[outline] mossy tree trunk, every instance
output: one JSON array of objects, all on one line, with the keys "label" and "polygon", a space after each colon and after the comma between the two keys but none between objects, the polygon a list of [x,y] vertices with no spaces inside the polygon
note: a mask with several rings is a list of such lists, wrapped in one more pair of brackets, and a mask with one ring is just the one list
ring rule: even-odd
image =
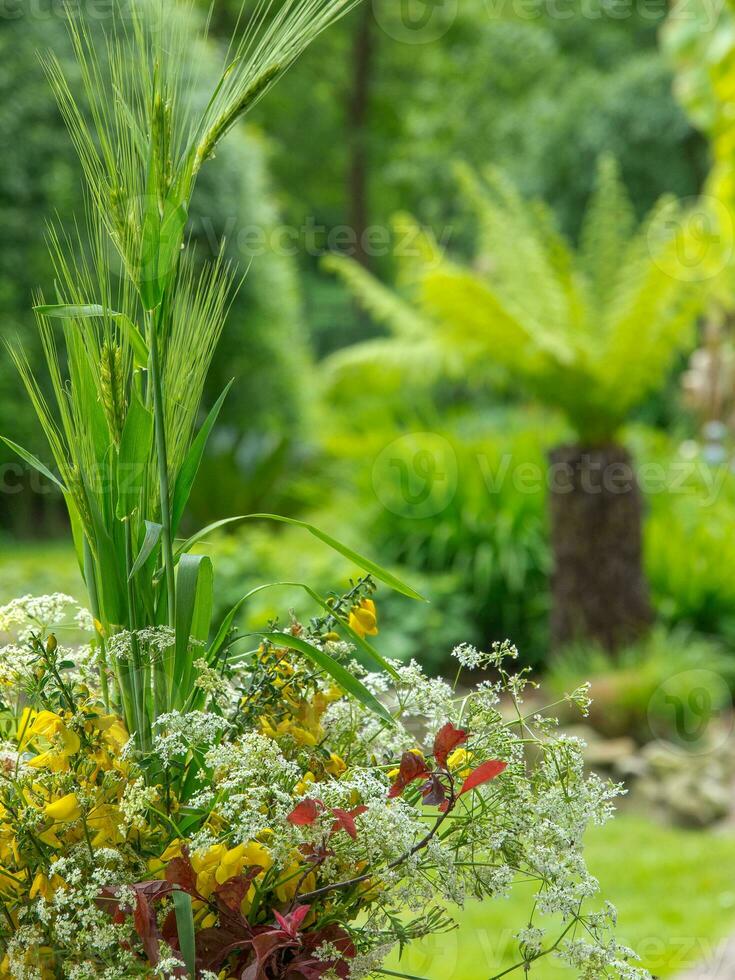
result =
[{"label": "mossy tree trunk", "polygon": [[577,640],[592,641],[613,652],[645,632],[652,620],[649,592],[642,564],[642,525],[643,501],[632,458],[626,449],[615,443],[593,448],[577,445],[560,446],[551,453],[550,494],[551,530],[553,557],[551,639],[555,650]]}]

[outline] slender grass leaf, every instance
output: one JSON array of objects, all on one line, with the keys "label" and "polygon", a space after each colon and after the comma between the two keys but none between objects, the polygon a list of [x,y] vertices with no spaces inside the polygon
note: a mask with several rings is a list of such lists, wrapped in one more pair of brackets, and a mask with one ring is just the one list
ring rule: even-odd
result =
[{"label": "slender grass leaf", "polygon": [[145,523],[146,530],[144,539],[141,548],[129,574],[131,580],[144,565],[155,549],[160,539],[163,529],[161,524],[146,520]]},{"label": "slender grass leaf", "polygon": [[175,558],[178,559],[181,555],[189,552],[193,546],[206,537],[206,536],[224,526],[240,521],[241,517],[233,517],[216,521],[208,525],[197,532],[180,545],[175,552]]},{"label": "slender grass leaf", "polygon": [[120,327],[133,352],[135,363],[137,367],[145,367],[148,362],[149,354],[148,347],[142,334],[135,324],[124,314],[111,310],[106,310],[101,304],[72,305],[68,304],[36,305],[34,311],[44,316],[68,319],[85,319],[95,317],[102,318],[106,316],[116,321]]},{"label": "slender grass leaf", "polygon": [[195,980],[196,974],[196,949],[192,903],[192,898],[187,892],[177,889],[172,893],[179,945],[190,980]]},{"label": "slender grass leaf", "polygon": [[172,700],[177,707],[188,699],[194,655],[190,642],[191,638],[204,643],[208,640],[213,604],[213,570],[211,560],[203,555],[183,555],[178,565],[175,622],[175,649],[173,673],[170,679]]},{"label": "slender grass leaf", "polygon": [[51,304],[33,306],[34,312],[44,316],[68,319],[81,319],[95,317],[105,317],[105,308],[98,304],[75,305],[65,304]]},{"label": "slender grass leaf", "polygon": [[172,533],[175,534],[186,507],[194,481],[198,472],[207,442],[221,409],[228,392],[233,382],[230,381],[211,410],[190,447],[176,479],[172,501]]},{"label": "slender grass leaf", "polygon": [[[208,651],[208,660],[210,665],[217,659],[237,614],[246,601],[260,592],[273,588],[298,588],[304,591],[322,608],[330,615],[334,614],[332,607],[307,584],[295,582],[274,582],[255,587],[240,599],[230,610],[223,621],[213,642]],[[362,651],[366,658],[375,666],[384,671],[397,680],[399,675],[392,665],[362,637],[353,630],[347,622],[335,617],[354,644],[358,651]]]},{"label": "slender grass leaf", "polygon": [[143,403],[134,387],[131,392],[131,398],[121,438],[117,462],[117,478],[118,496],[116,510],[116,516],[121,520],[131,515],[140,502],[146,469],[152,444],[154,429],[154,420],[151,412]]},{"label": "slender grass leaf", "polygon": [[1,440],[14,452],[29,465],[51,481],[66,494],[66,489],[62,483],[39,459],[29,452],[6,437],[0,437]]},{"label": "slender grass leaf", "polygon": [[273,632],[255,634],[275,645],[293,649],[303,654],[313,661],[320,669],[329,674],[338,685],[346,692],[358,700],[366,707],[391,725],[395,723],[390,713],[370,691],[340,663],[328,654],[300,637],[296,637],[288,633]]},{"label": "slender grass leaf", "polygon": [[293,518],[264,513],[256,513],[227,519],[224,523],[232,523],[249,520],[270,520],[302,528],[336,552],[342,555],[376,579],[387,585],[395,591],[409,598],[426,601],[418,592],[403,582],[396,576],[372,560],[360,554],[310,523]]},{"label": "slender grass leaf", "polygon": [[179,259],[184,232],[188,217],[188,211],[186,205],[177,199],[177,189],[172,187],[164,206],[164,212],[159,233],[158,248],[158,288],[162,294],[167,288],[175,272]]},{"label": "slender grass leaf", "polygon": [[[145,310],[151,311],[157,308],[162,298],[158,276],[158,261],[160,230],[160,220],[156,153],[157,149],[155,136],[153,132],[149,139],[144,211],[142,221],[142,230],[137,274],[139,291]],[[154,79],[154,87],[158,84]]]},{"label": "slender grass leaf", "polygon": [[141,368],[146,368],[148,364],[150,354],[148,346],[141,332],[138,328],[128,317],[123,314],[115,313],[113,316],[120,327],[133,352],[133,357],[135,366]]}]

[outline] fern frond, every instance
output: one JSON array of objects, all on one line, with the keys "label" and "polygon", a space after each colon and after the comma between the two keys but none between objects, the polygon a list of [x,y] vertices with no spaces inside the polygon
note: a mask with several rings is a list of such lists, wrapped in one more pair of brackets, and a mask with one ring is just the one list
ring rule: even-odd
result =
[{"label": "fern frond", "polygon": [[348,287],[359,304],[377,323],[386,327],[397,337],[408,339],[421,339],[433,331],[433,325],[411,303],[403,299],[394,291],[384,286],[357,262],[349,258],[333,254],[323,258],[323,269],[338,275]]},{"label": "fern frond", "polygon": [[617,284],[625,277],[620,268],[622,260],[634,231],[635,219],[632,205],[621,177],[617,161],[612,156],[603,156],[599,160],[595,187],[586,211],[580,235],[579,266],[589,285],[590,301],[598,313],[604,308]]}]

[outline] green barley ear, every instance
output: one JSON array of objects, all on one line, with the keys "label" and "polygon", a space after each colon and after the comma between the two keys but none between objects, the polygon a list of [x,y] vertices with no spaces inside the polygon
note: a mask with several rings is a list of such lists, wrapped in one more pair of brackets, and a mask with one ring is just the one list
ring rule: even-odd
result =
[{"label": "green barley ear", "polygon": [[282,69],[281,64],[275,63],[264,69],[235,103],[227,109],[208,131],[197,148],[193,168],[193,176],[196,176],[204,162],[213,157],[216,146],[236,123],[256,102],[281,73]]},{"label": "green barley ear", "polygon": [[106,339],[101,350],[100,377],[100,396],[112,438],[116,446],[119,446],[125,419],[127,403],[125,389],[122,348]]}]

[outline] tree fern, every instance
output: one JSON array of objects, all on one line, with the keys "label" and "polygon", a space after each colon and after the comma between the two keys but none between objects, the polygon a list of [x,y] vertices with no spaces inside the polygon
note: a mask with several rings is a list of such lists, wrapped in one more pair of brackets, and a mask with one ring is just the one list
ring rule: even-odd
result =
[{"label": "tree fern", "polygon": [[[389,291],[348,259],[329,259],[361,301],[402,345],[413,335],[436,348],[436,364],[462,362],[468,371],[481,364],[501,366],[535,398],[563,411],[583,442],[595,444],[611,440],[632,409],[663,381],[677,354],[689,344],[704,294],[686,265],[687,247],[695,239],[686,214],[674,199],[663,198],[638,228],[615,161],[605,158],[600,161],[595,192],[590,201],[577,251],[558,231],[546,206],[524,200],[506,176],[490,168],[482,178],[467,168],[459,168],[459,183],[478,221],[478,252],[471,266],[459,265],[437,251],[410,260],[410,276],[405,273],[407,259],[397,256],[399,282],[411,284],[403,296]],[[362,346],[360,360],[364,365],[371,352],[385,358],[387,343]],[[354,371],[359,364],[343,351],[332,363]]]}]

